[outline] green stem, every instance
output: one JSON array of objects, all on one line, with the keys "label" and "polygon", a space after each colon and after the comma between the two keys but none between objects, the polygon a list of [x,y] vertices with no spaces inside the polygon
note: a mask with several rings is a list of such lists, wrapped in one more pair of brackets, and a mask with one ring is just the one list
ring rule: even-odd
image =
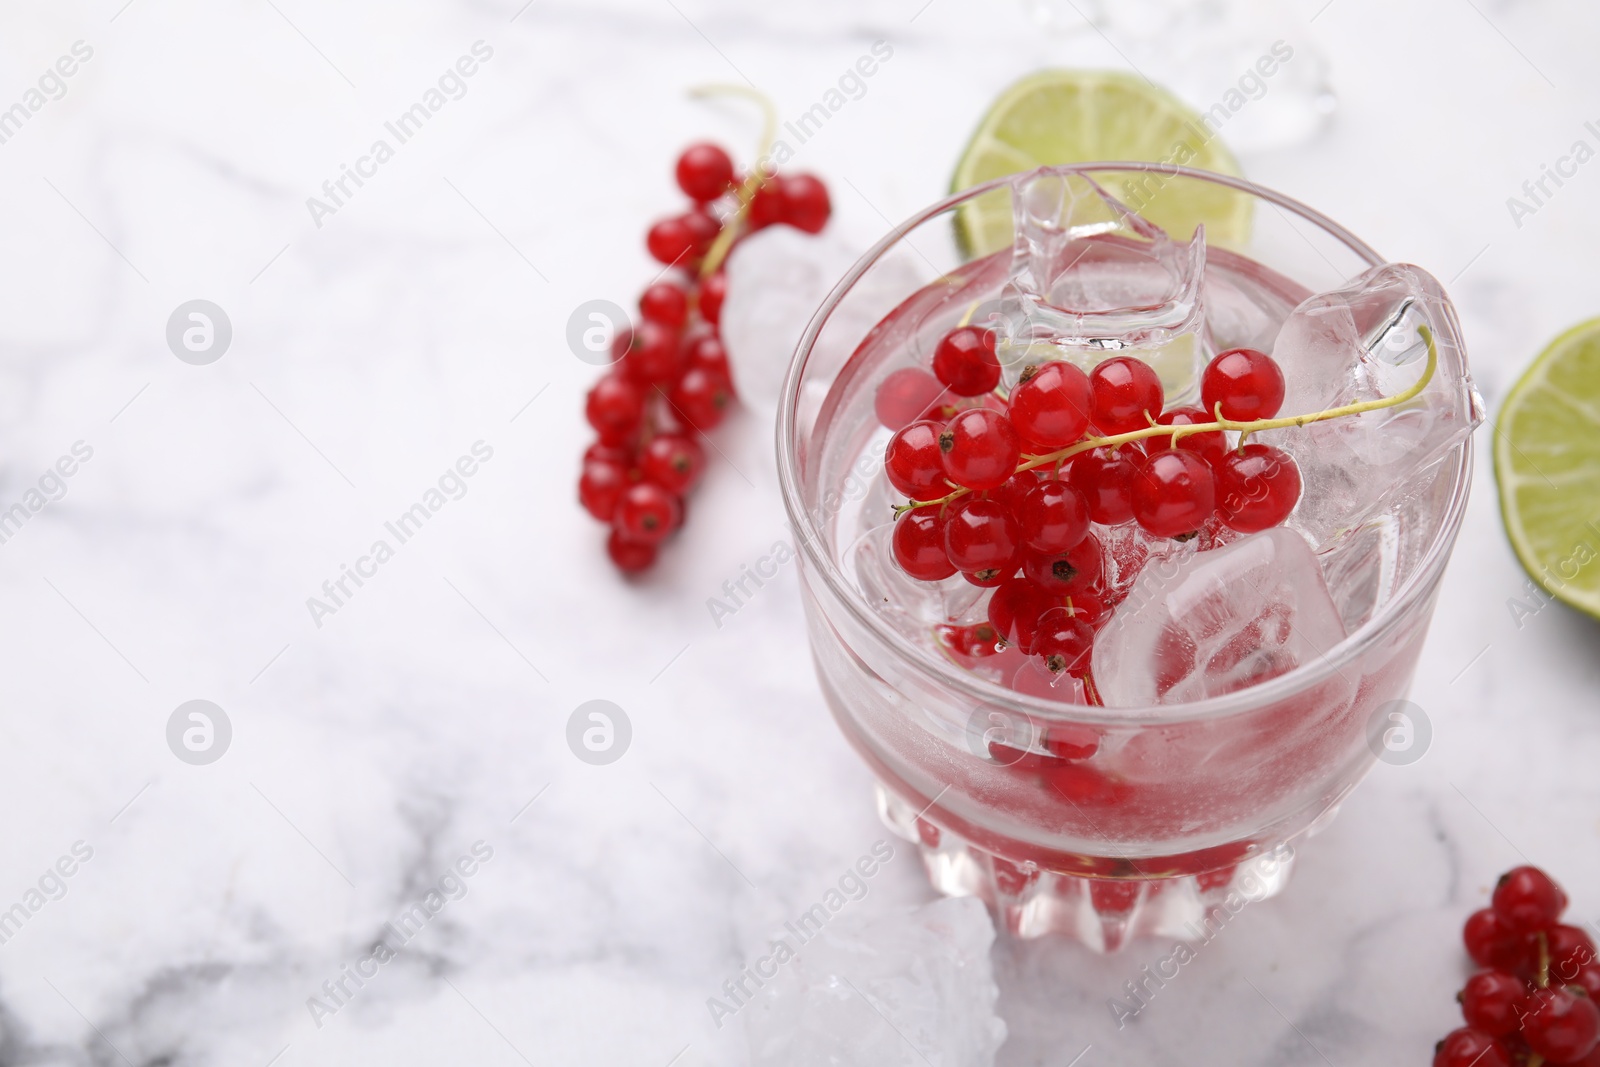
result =
[{"label": "green stem", "polygon": [[[1016,473],[1067,460],[1083,452],[1102,447],[1112,447],[1156,436],[1172,436],[1170,447],[1177,447],[1181,439],[1195,433],[1236,430],[1241,433],[1241,444],[1248,435],[1267,430],[1295,427],[1397,406],[1415,398],[1427,387],[1437,368],[1438,353],[1432,332],[1426,325],[1419,325],[1418,330],[1427,346],[1427,359],[1423,373],[1416,383],[1394,396],[1354,403],[1305,415],[1242,422],[1221,418],[1219,404],[1214,422],[1182,426],[1152,425],[1146,428],[1113,436],[1088,438],[1054,452],[1030,457],[1017,466]],[[893,506],[896,516],[908,510],[924,506],[945,505],[973,491],[964,487],[959,487],[942,498]]]}]

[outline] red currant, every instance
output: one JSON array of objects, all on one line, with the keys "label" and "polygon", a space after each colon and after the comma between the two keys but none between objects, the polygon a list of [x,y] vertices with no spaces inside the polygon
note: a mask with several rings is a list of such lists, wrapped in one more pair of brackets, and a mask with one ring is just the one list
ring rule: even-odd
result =
[{"label": "red currant", "polygon": [[1103,581],[1104,567],[1103,551],[1099,540],[1091,535],[1084,538],[1071,549],[1056,554],[1027,553],[1023,560],[1023,570],[1028,579],[1045,591],[1060,596],[1075,596],[1092,592]]},{"label": "red currant", "polygon": [[785,221],[786,211],[786,199],[783,192],[784,178],[774,174],[770,176],[758,186],[750,202],[748,213],[748,222],[751,230],[758,230],[770,225]]},{"label": "red currant", "polygon": [[676,377],[681,366],[680,349],[676,329],[647,319],[633,332],[630,346],[623,357],[623,367],[630,377],[645,385],[665,383]]},{"label": "red currant", "polygon": [[691,199],[702,203],[715,200],[726,192],[733,180],[734,166],[728,154],[718,146],[707,143],[698,143],[687,148],[678,159],[675,170],[677,184]]},{"label": "red currant", "polygon": [[[1229,449],[1226,434],[1219,430],[1185,434],[1178,437],[1176,447],[1197,453],[1209,463],[1219,462]],[[1157,420],[1158,424],[1166,426],[1187,426],[1215,422],[1213,418],[1196,408],[1178,408],[1162,413]],[[1173,438],[1169,435],[1159,435],[1146,439],[1146,452],[1152,455],[1173,448]]]},{"label": "red currant", "polygon": [[988,603],[987,616],[998,637],[1025,654],[1033,654],[1039,633],[1040,619],[1060,602],[1024,578],[1008,577],[998,587]]},{"label": "red currant", "polygon": [[1556,1064],[1567,1064],[1587,1056],[1600,1041],[1600,1010],[1581,989],[1575,992],[1564,988],[1536,990],[1529,998],[1529,1009],[1522,1019],[1522,1034],[1533,1052]]},{"label": "red currant", "polygon": [[1287,453],[1268,445],[1251,442],[1238,449],[1229,450],[1213,467],[1216,481],[1217,506],[1223,521],[1228,527],[1242,533],[1253,533],[1279,525],[1290,515],[1299,500],[1302,483],[1297,465]]},{"label": "red currant", "polygon": [[1117,525],[1126,522],[1133,517],[1132,488],[1144,455],[1135,445],[1126,444],[1118,448],[1100,447],[1081,454],[1074,458],[1068,470],[1068,482],[1085,497],[1091,521],[1104,525]]},{"label": "red currant", "polygon": [[1019,535],[1029,548],[1042,553],[1064,552],[1081,542],[1088,533],[1090,522],[1088,505],[1082,493],[1065,482],[1053,480],[1037,482],[1009,507],[1017,523]]},{"label": "red currant", "polygon": [[933,375],[918,367],[903,367],[892,372],[881,381],[874,395],[874,411],[880,423],[890,430],[898,430],[927,413],[944,392],[944,387]]},{"label": "red currant", "polygon": [[698,293],[698,306],[701,315],[706,322],[715,325],[719,324],[721,311],[727,292],[727,276],[724,270],[718,270],[701,281]]},{"label": "red currant", "polygon": [[1505,1045],[1489,1034],[1469,1028],[1461,1028],[1452,1032],[1436,1046],[1433,1067],[1513,1067],[1513,1060]]},{"label": "red currant", "polygon": [[595,459],[584,462],[579,482],[579,501],[593,517],[603,522],[610,523],[622,495],[629,483],[627,468],[623,464],[603,459]]},{"label": "red currant", "polygon": [[688,262],[696,262],[707,253],[721,231],[721,223],[705,209],[696,209],[685,213],[679,219],[689,232],[691,247]]},{"label": "red currant", "polygon": [[631,449],[621,445],[609,445],[597,440],[587,448],[583,456],[583,462],[602,461],[619,464],[625,468],[629,467],[633,462],[634,457]]},{"label": "red currant", "polygon": [[708,431],[720,423],[733,403],[731,383],[725,377],[700,366],[689,368],[668,393],[668,400],[675,413],[695,429]]},{"label": "red currant", "polygon": [[[1549,975],[1552,983],[1571,983],[1581,967],[1596,960],[1596,946],[1585,931],[1577,927],[1569,925],[1556,925],[1547,932],[1547,950],[1549,961]],[[1537,960],[1538,950],[1535,942],[1529,955]]]},{"label": "red currant", "polygon": [[688,313],[688,295],[682,287],[662,280],[646,288],[639,301],[641,314],[644,319],[675,331],[684,326]]},{"label": "red currant", "polygon": [[945,521],[945,546],[950,562],[963,572],[981,576],[986,572],[1003,572],[999,578],[1009,577],[1015,566],[1019,545],[1014,523],[999,502],[967,496],[960,499],[948,508]]},{"label": "red currant", "polygon": [[1011,478],[1020,457],[1020,447],[1017,434],[1003,414],[984,408],[974,408],[959,413],[946,424],[938,439],[945,475],[956,484],[974,490],[996,489]]},{"label": "red currant", "polygon": [[1519,1027],[1522,1014],[1526,1011],[1527,985],[1521,978],[1505,972],[1492,970],[1478,973],[1470,978],[1458,997],[1467,1026],[1494,1036],[1504,1036],[1515,1032]]},{"label": "red currant", "polygon": [[1567,903],[1566,895],[1547,874],[1535,867],[1521,866],[1507,872],[1500,877],[1493,893],[1492,906],[1509,928],[1521,933],[1531,933],[1541,930],[1547,930],[1556,925]]},{"label": "red currant", "polygon": [[657,222],[648,230],[646,244],[651,256],[663,264],[674,265],[689,258],[695,252],[697,241],[695,233],[682,217],[670,217]]},{"label": "red currant", "polygon": [[1567,984],[1576,988],[1582,988],[1587,992],[1591,1000],[1600,1003],[1600,962],[1590,962],[1579,967],[1575,975]]},{"label": "red currant", "polygon": [[707,331],[687,340],[681,349],[683,359],[688,367],[704,369],[723,379],[728,379],[731,373],[726,351],[719,337],[713,332]]},{"label": "red currant", "polygon": [[1050,726],[1047,734],[1044,747],[1058,758],[1072,760],[1082,760],[1091,758],[1098,750],[1099,736],[1094,730],[1086,726],[1070,725]]},{"label": "red currant", "polygon": [[1202,402],[1208,421],[1214,421],[1219,403],[1223,419],[1242,422],[1273,418],[1281,408],[1286,392],[1285,378],[1277,363],[1265,353],[1247,348],[1237,348],[1220,353],[1209,362],[1202,375]]},{"label": "red currant", "polygon": [[1464,927],[1464,942],[1469,956],[1481,966],[1505,970],[1514,970],[1523,964],[1526,952],[1524,939],[1517,931],[1513,930],[1497,912],[1489,907],[1473,913],[1467,920]]},{"label": "red currant", "polygon": [[692,437],[678,434],[661,434],[651,439],[641,455],[640,467],[645,478],[680,496],[686,493],[697,483],[704,469],[704,450]]},{"label": "red currant", "polygon": [[892,536],[892,552],[897,563],[906,574],[921,581],[936,582],[953,576],[957,569],[950,561],[944,545],[944,529],[937,505],[907,510],[896,521]]},{"label": "red currant", "polygon": [[937,344],[933,359],[933,371],[937,378],[954,393],[960,396],[975,396],[991,392],[1000,382],[1001,370],[996,353],[996,339],[993,330],[975,326],[961,326],[950,331]]},{"label": "red currant", "polygon": [[1074,443],[1082,437],[1089,425],[1090,389],[1087,376],[1075,366],[1064,361],[1052,361],[1041,366],[1024,368],[1021,383],[1010,393],[1008,413],[1014,427],[1023,440],[1038,447],[1037,451],[1052,451]]},{"label": "red currant", "polygon": [[939,440],[942,427],[930,421],[918,421],[903,427],[891,439],[885,451],[885,473],[892,485],[913,500],[930,499],[943,496],[947,490]]},{"label": "red currant", "polygon": [[625,573],[635,573],[643,571],[652,566],[657,557],[657,545],[631,541],[622,536],[620,531],[613,529],[608,538],[607,551],[614,564]]},{"label": "red currant", "polygon": [[1214,476],[1209,465],[1196,453],[1182,449],[1170,449],[1148,456],[1134,480],[1132,502],[1134,516],[1144,530],[1158,537],[1182,537],[1196,532],[1215,511]]},{"label": "red currant", "polygon": [[806,233],[817,234],[823,229],[831,214],[831,203],[826,187],[819,179],[806,173],[785,178],[781,186],[783,215],[783,221]]},{"label": "red currant", "polygon": [[1147,428],[1163,408],[1163,389],[1158,375],[1148,364],[1135,357],[1117,356],[1098,364],[1089,375],[1092,402],[1091,421],[1105,435],[1114,435]]},{"label": "red currant", "polygon": [[1069,673],[1080,676],[1089,664],[1094,640],[1094,630],[1088,623],[1067,609],[1058,607],[1046,612],[1039,622],[1035,651],[1045,658],[1047,668],[1054,674]]},{"label": "red currant", "polygon": [[619,501],[613,521],[617,531],[627,540],[647,544],[658,544],[674,531],[681,522],[682,510],[678,497],[668,489],[650,482],[638,482],[627,488]]},{"label": "red currant", "polygon": [[645,394],[638,385],[619,374],[612,373],[604,376],[592,387],[586,398],[585,416],[598,434],[602,443],[610,445],[620,445],[637,432],[643,415]]}]

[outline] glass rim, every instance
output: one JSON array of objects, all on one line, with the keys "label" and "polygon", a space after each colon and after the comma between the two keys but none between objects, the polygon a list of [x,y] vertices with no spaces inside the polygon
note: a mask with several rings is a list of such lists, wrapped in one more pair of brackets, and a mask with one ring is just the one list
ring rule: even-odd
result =
[{"label": "glass rim", "polygon": [[1220,696],[1195,701],[1138,708],[1117,708],[1063,703],[1009,689],[935,658],[883,620],[847,580],[835,561],[823,552],[824,532],[804,505],[794,433],[800,384],[818,335],[844,296],[888,250],[921,225],[973,198],[1014,184],[1020,176],[1039,174],[1064,175],[1116,171],[1150,171],[1227,186],[1296,214],[1344,244],[1370,268],[1388,262],[1371,247],[1328,217],[1293,199],[1240,178],[1173,164],[1110,161],[1047,167],[996,178],[940,200],[891,229],[849,268],[814,312],[792,356],[779,399],[776,430],[778,473],[785,508],[797,534],[797,549],[854,619],[907,663],[979,704],[1006,706],[1038,720],[1108,725],[1181,723],[1221,717],[1262,707],[1315,688],[1381,641],[1415,603],[1432,592],[1449,557],[1449,550],[1463,521],[1471,483],[1473,450],[1471,434],[1450,454],[1460,454],[1451,496],[1435,534],[1413,575],[1359,628],[1315,661],[1260,684]]}]

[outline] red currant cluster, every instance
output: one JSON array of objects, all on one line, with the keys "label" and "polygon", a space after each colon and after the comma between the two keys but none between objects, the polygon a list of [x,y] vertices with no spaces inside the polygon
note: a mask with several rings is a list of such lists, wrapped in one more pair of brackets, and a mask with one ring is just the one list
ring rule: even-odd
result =
[{"label": "red currant cluster", "polygon": [[1600,967],[1594,943],[1582,929],[1559,921],[1568,901],[1564,892],[1547,874],[1532,866],[1521,866],[1502,875],[1493,891],[1492,906],[1474,913],[1465,923],[1464,940],[1471,959],[1486,969],[1472,976],[1457,996],[1467,1025],[1451,1033],[1435,1047],[1434,1067],[1536,1067],[1542,1064],[1600,1066]]},{"label": "red currant cluster", "polygon": [[668,271],[639,297],[640,325],[618,334],[613,343],[614,366],[587,394],[586,416],[599,439],[585,451],[579,483],[579,501],[595,518],[611,526],[607,552],[622,572],[639,572],[653,565],[660,544],[683,523],[685,496],[701,475],[706,457],[696,435],[718,426],[735,397],[729,362],[717,329],[728,282],[722,267],[729,249],[742,235],[781,222],[814,234],[822,229],[832,211],[827,190],[815,176],[758,173],[739,179],[729,154],[713,144],[696,144],[685,150],[676,163],[676,182],[693,203],[685,213],[657,221],[647,233],[647,249]]},{"label": "red currant cluster", "polygon": [[1104,536],[1092,529],[1134,522],[1149,537],[1187,540],[1203,532],[1253,533],[1282,523],[1300,498],[1301,478],[1292,457],[1270,445],[1229,439],[1229,432],[1274,418],[1285,397],[1284,375],[1269,355],[1243,347],[1218,354],[1203,371],[1202,408],[1167,407],[1156,371],[1140,359],[1120,355],[1099,364],[1088,374],[1065,360],[1027,366],[1008,395],[1002,390],[995,332],[967,324],[948,332],[935,347],[931,371],[905,367],[886,377],[874,399],[878,418],[895,433],[884,456],[887,479],[912,502],[900,508],[892,540],[894,560],[911,578],[937,583],[959,572],[972,584],[996,589],[987,609],[994,639],[1043,659],[1052,672],[1083,676],[1096,633],[1127,587],[1106,582]]}]

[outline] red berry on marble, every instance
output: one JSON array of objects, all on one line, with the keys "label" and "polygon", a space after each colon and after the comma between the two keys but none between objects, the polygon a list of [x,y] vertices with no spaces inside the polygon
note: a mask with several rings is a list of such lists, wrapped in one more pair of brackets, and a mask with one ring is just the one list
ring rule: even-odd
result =
[{"label": "red berry on marble", "polygon": [[1040,553],[1063,552],[1079,544],[1088,533],[1090,524],[1089,506],[1082,493],[1068,483],[1056,480],[1035,481],[1033,485],[1024,489],[1020,497],[1009,505],[1017,524],[1019,535],[1029,548]]},{"label": "red berry on marble", "polygon": [[1496,1037],[1514,1033],[1519,1028],[1521,1016],[1527,1009],[1528,986],[1522,979],[1506,972],[1490,970],[1478,973],[1470,978],[1458,998],[1467,1025]]},{"label": "red berry on marble", "polygon": [[1484,908],[1470,915],[1464,926],[1464,943],[1469,956],[1480,966],[1513,971],[1522,965],[1526,957],[1526,946],[1523,936],[1511,928],[1493,908]]},{"label": "red berry on marble", "polygon": [[1158,375],[1148,364],[1132,356],[1117,356],[1098,364],[1089,374],[1092,402],[1091,421],[1104,435],[1116,435],[1146,428],[1163,408],[1163,389]]},{"label": "red berry on marble", "polygon": [[595,519],[607,523],[611,521],[623,493],[630,483],[627,469],[624,464],[608,459],[589,459],[584,462],[579,482],[579,498],[582,505]]},{"label": "red berry on marble", "polygon": [[615,565],[625,573],[636,573],[646,570],[654,564],[658,553],[657,545],[631,541],[622,536],[621,532],[614,529],[609,535],[607,543],[607,552]]},{"label": "red berry on marble", "polygon": [[1513,1067],[1513,1058],[1503,1043],[1489,1034],[1469,1028],[1462,1028],[1452,1032],[1436,1046],[1433,1067]]},{"label": "red berry on marble", "polygon": [[687,260],[696,251],[697,237],[690,224],[680,217],[670,217],[656,222],[647,233],[646,244],[651,256],[661,263],[668,265],[674,265]]},{"label": "red berry on marble", "polygon": [[938,380],[959,396],[975,396],[991,392],[1000,382],[1001,370],[996,353],[996,339],[993,330],[975,326],[961,326],[950,331],[937,344],[933,359],[933,370]]},{"label": "red berry on marble", "polygon": [[1587,1056],[1600,1041],[1600,1010],[1582,989],[1574,990],[1562,988],[1537,990],[1528,998],[1529,1009],[1522,1019],[1522,1034],[1533,1052],[1556,1064],[1567,1064]]},{"label": "red berry on marble", "polygon": [[1215,488],[1213,470],[1198,453],[1182,449],[1170,449],[1151,454],[1141,466],[1133,482],[1132,504],[1134,516],[1144,530],[1155,536],[1181,538],[1196,533],[1215,510]]},{"label": "red berry on marble", "polygon": [[694,437],[678,434],[660,434],[651,439],[641,454],[640,467],[645,478],[679,496],[685,494],[697,483],[704,468],[704,451]]},{"label": "red berry on marble", "polygon": [[678,185],[691,199],[703,203],[715,200],[728,190],[734,178],[734,165],[728,154],[718,146],[708,143],[699,143],[689,146],[680,156],[674,169]]},{"label": "red berry on marble", "polygon": [[1001,572],[990,584],[996,584],[1013,573],[1019,551],[1019,542],[1014,522],[1001,503],[966,495],[950,505],[945,516],[945,546],[951,563],[964,573],[982,576],[989,572]]},{"label": "red berry on marble", "polygon": [[956,574],[956,567],[951,562],[945,548],[943,523],[936,505],[905,511],[896,521],[892,535],[892,551],[896,562],[907,575],[920,581],[933,582],[948,578]]},{"label": "red berry on marble", "polygon": [[1509,928],[1521,933],[1531,933],[1541,930],[1547,930],[1556,925],[1567,903],[1566,895],[1546,873],[1532,866],[1521,866],[1504,873],[1498,881],[1492,896],[1492,907]]},{"label": "red berry on marble", "polygon": [[633,334],[630,345],[622,358],[622,369],[632,378],[643,385],[654,385],[668,382],[675,378],[681,365],[679,343],[676,328],[646,319]]},{"label": "red berry on marble", "polygon": [[610,373],[601,378],[587,395],[585,411],[589,423],[597,432],[602,443],[610,445],[621,445],[638,429],[643,415],[645,396],[639,386],[620,374]]},{"label": "red berry on marble", "polygon": [[682,509],[677,495],[662,486],[649,482],[638,482],[625,489],[617,506],[613,521],[617,531],[627,540],[644,544],[658,544],[674,531],[681,521]]},{"label": "red berry on marble", "polygon": [[[1145,441],[1146,452],[1151,455],[1174,448],[1196,452],[1209,463],[1219,462],[1229,449],[1226,434],[1221,430],[1196,432],[1177,436],[1175,447],[1171,435],[1152,436]],[[1196,408],[1178,408],[1162,413],[1157,420],[1157,424],[1165,426],[1187,426],[1212,423],[1216,420]]]},{"label": "red berry on marble", "polygon": [[1074,365],[1060,360],[1024,369],[1021,381],[1011,392],[1008,403],[1008,415],[1019,436],[1036,452],[1054,451],[1078,441],[1089,427],[1090,389],[1088,377]]},{"label": "red berry on marble", "polygon": [[721,312],[726,295],[728,283],[725,271],[719,269],[701,281],[698,291],[698,307],[701,315],[706,322],[714,326],[719,325]]},{"label": "red berry on marble", "polygon": [[1202,404],[1208,420],[1214,422],[1219,404],[1223,419],[1242,422],[1273,418],[1281,408],[1285,396],[1286,384],[1282,370],[1268,354],[1248,348],[1237,348],[1220,353],[1211,360],[1202,374]]},{"label": "red berry on marble", "polygon": [[653,284],[646,288],[639,301],[641,315],[646,321],[656,323],[675,332],[683,326],[688,316],[689,300],[687,292],[681,287],[670,282],[662,281]]},{"label": "red berry on marble", "polygon": [[943,496],[948,490],[945,481],[945,472],[939,441],[942,427],[932,421],[917,421],[903,427],[891,438],[885,453],[885,474],[895,488],[913,500],[927,500]]},{"label": "red berry on marble", "polygon": [[945,476],[958,485],[974,490],[997,489],[1013,476],[1020,454],[1020,446],[1016,432],[1003,414],[984,408],[974,408],[960,412],[945,425],[938,438]]},{"label": "red berry on marble", "polygon": [[720,423],[733,403],[732,384],[724,377],[700,365],[688,369],[666,395],[672,411],[695,429],[708,431]]},{"label": "red berry on marble", "polygon": [[1119,448],[1101,447],[1081,454],[1073,459],[1067,473],[1068,482],[1084,496],[1092,522],[1104,525],[1117,525],[1127,522],[1133,517],[1132,494],[1133,484],[1145,456],[1136,445],[1126,444]]},{"label": "red berry on marble", "polygon": [[815,177],[806,173],[786,177],[781,186],[783,221],[806,233],[817,234],[823,229],[831,214],[831,202],[825,185]]},{"label": "red berry on marble", "polygon": [[1253,533],[1280,525],[1294,509],[1301,495],[1302,482],[1297,465],[1287,453],[1268,445],[1250,442],[1241,448],[1230,450],[1212,465],[1216,481],[1216,500],[1219,513],[1227,527],[1243,533]]}]

